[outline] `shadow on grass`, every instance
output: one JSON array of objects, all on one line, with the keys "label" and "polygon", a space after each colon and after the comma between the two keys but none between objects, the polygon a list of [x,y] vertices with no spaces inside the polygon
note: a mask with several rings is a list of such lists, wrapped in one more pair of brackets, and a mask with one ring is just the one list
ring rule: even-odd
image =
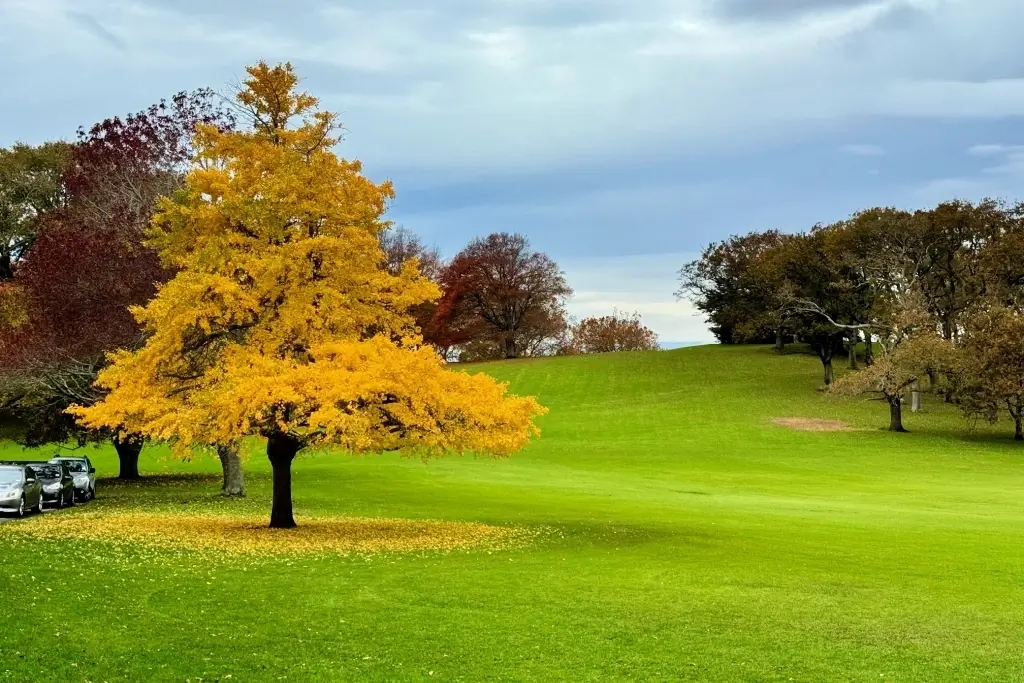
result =
[{"label": "shadow on grass", "polygon": [[144,476],[140,479],[128,480],[115,477],[105,477],[98,479],[98,484],[111,489],[125,489],[180,486],[192,486],[204,484],[218,484],[223,481],[222,475],[215,473],[175,473]]}]

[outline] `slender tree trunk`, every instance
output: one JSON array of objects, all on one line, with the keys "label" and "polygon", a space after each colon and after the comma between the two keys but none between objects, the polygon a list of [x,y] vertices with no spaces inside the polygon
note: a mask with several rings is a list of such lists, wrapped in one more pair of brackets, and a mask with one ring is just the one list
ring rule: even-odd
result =
[{"label": "slender tree trunk", "polygon": [[222,466],[223,478],[222,489],[224,496],[245,497],[244,474],[237,444],[217,445],[217,453]]},{"label": "slender tree trunk", "polygon": [[517,358],[517,350],[514,336],[511,333],[503,339],[504,354],[505,359],[513,359]]},{"label": "slender tree trunk", "polygon": [[777,328],[775,338],[775,345],[774,350],[778,353],[782,353],[784,349],[785,345],[783,334],[783,330],[781,328]]},{"label": "slender tree trunk", "polygon": [[1024,425],[1022,425],[1022,416],[1018,414],[1014,416],[1015,424],[1015,431],[1014,440],[1020,441],[1024,441]]},{"label": "slender tree trunk", "polygon": [[938,373],[934,370],[928,370],[929,383],[931,392],[936,394],[937,390],[938,380]]},{"label": "slender tree trunk", "polygon": [[857,340],[858,339],[854,338],[849,341],[848,347],[849,369],[858,369],[857,356],[856,352],[857,344]]},{"label": "slender tree trunk", "polygon": [[124,480],[137,480],[141,478],[138,467],[139,456],[144,442],[142,438],[135,435],[129,435],[123,439],[116,435],[112,441],[119,459],[119,473],[118,478]]},{"label": "slender tree trunk", "polygon": [[890,409],[890,425],[888,431],[895,432],[906,432],[907,430],[903,427],[902,420],[902,407],[901,400],[897,398],[889,401]]},{"label": "slender tree trunk", "polygon": [[291,464],[301,445],[297,439],[283,434],[276,433],[268,436],[267,453],[273,472],[273,500],[269,528],[292,528],[296,526],[293,514],[291,484]]},{"label": "slender tree trunk", "polygon": [[826,386],[831,385],[834,379],[834,371],[831,357],[826,360],[822,360],[824,368],[824,382]]},{"label": "slender tree trunk", "polygon": [[5,247],[0,254],[0,281],[5,281],[12,280],[14,276],[13,273],[12,260],[10,252]]},{"label": "slender tree trunk", "polygon": [[865,365],[873,365],[873,354],[872,333],[865,331],[864,336],[865,343],[864,358]]}]

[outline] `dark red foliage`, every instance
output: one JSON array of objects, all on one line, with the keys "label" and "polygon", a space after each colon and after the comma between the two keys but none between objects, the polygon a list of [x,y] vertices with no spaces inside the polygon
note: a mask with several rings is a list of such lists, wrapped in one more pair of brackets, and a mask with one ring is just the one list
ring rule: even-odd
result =
[{"label": "dark red foliage", "polygon": [[127,307],[147,302],[155,292],[156,284],[168,280],[170,273],[162,268],[155,252],[138,244],[126,241],[117,227],[95,227],[79,222],[50,219],[18,271],[18,279],[27,294],[29,323],[10,331],[0,345],[0,358],[4,365],[22,367],[30,364],[94,358],[109,350],[133,346],[138,341],[140,331]]},{"label": "dark red foliage", "polygon": [[169,103],[163,100],[136,114],[104,120],[88,129],[80,128],[71,166],[65,177],[65,182],[77,220],[96,223],[116,223],[123,232],[136,232],[147,225],[156,197],[169,194],[179,186],[185,164],[193,155],[192,141],[196,124],[213,124],[223,129],[233,127],[234,120],[230,113],[217,105],[217,96],[207,88],[190,93],[180,92]]},{"label": "dark red foliage", "polygon": [[546,335],[551,321],[561,319],[563,301],[572,293],[560,268],[546,254],[532,251],[526,237],[516,234],[496,233],[481,239],[475,239],[444,268],[439,277],[443,292],[434,318],[435,334],[454,344],[486,340],[501,344],[505,358],[513,358],[525,351],[526,339]]},{"label": "dark red foliage", "polygon": [[43,363],[90,359],[112,349],[133,346],[141,332],[127,308],[145,303],[154,294],[156,286],[172,275],[160,265],[156,254],[141,243],[159,197],[171,193],[182,184],[184,167],[192,155],[193,134],[197,123],[210,123],[226,129],[234,124],[232,116],[218,106],[213,91],[203,90],[181,94],[136,114],[108,119],[78,133],[71,166],[64,179],[69,198],[66,206],[43,217],[36,241],[18,266],[15,279],[27,302],[28,324],[0,329],[0,367],[23,368]]}]

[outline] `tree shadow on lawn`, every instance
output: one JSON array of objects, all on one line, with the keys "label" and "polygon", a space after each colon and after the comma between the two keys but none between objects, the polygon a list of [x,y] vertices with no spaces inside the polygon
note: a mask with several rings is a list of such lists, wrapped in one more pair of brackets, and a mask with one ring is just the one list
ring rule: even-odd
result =
[{"label": "tree shadow on lawn", "polygon": [[192,486],[210,484],[217,484],[223,481],[222,475],[215,473],[172,473],[143,476],[139,479],[130,480],[120,479],[116,477],[103,477],[98,479],[98,484],[110,489],[130,489],[164,487],[181,486]]}]

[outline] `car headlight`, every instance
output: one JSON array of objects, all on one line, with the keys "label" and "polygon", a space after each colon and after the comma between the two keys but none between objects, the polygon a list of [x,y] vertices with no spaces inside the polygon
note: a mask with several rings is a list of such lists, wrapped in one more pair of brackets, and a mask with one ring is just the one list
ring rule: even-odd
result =
[{"label": "car headlight", "polygon": [[22,494],[23,491],[21,487],[12,487],[4,492],[0,492],[6,498],[19,498]]},{"label": "car headlight", "polygon": [[80,475],[78,476],[74,476],[74,483],[77,485],[86,485],[88,482],[88,475]]},{"label": "car headlight", "polygon": [[47,492],[55,492],[59,491],[60,485],[59,483],[53,483],[51,484],[47,484],[43,486],[43,490]]}]

